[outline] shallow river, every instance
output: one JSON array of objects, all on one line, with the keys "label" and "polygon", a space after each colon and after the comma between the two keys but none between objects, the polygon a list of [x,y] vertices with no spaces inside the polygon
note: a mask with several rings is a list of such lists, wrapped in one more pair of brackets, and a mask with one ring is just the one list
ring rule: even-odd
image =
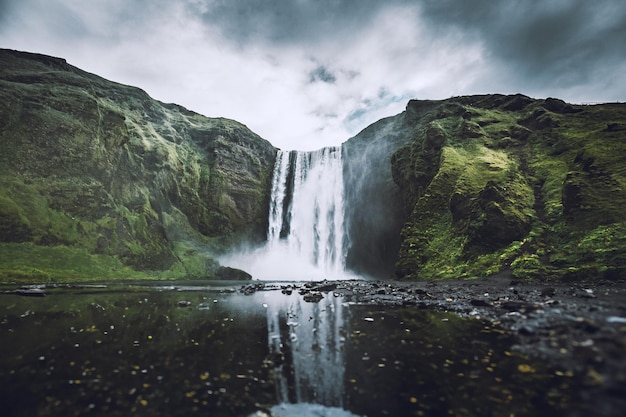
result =
[{"label": "shallow river", "polygon": [[240,284],[175,283],[176,286],[152,285],[89,286],[46,289],[46,297],[29,297],[12,294],[0,294],[0,416],[240,416],[424,416],[560,416],[577,408],[576,388],[570,375],[520,356],[512,350],[513,338],[483,321],[409,307],[383,307],[353,304],[338,294],[328,293],[318,302],[305,302],[297,290],[285,295],[279,286],[247,296],[238,292]]}]

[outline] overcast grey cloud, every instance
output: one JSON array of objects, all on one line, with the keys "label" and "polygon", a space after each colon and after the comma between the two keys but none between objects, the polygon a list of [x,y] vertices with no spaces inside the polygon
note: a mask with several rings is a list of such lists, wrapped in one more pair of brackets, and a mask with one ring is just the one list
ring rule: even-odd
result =
[{"label": "overcast grey cloud", "polygon": [[566,87],[580,83],[594,82],[591,78],[596,71],[606,69],[610,72],[623,67],[626,50],[626,3],[619,1],[556,0],[550,1],[531,0],[527,1],[494,1],[486,0],[466,1],[439,0],[425,2],[422,9],[422,17],[432,25],[446,28],[453,27],[478,38],[499,62],[502,66],[510,71],[522,81],[532,81],[547,85],[551,83]]},{"label": "overcast grey cloud", "polygon": [[112,80],[138,86],[159,100],[177,103],[205,115],[235,118],[282,149],[313,149],[344,141],[375,120],[401,112],[410,98],[440,99],[456,95],[484,93],[522,93],[536,97],[556,96],[572,102],[623,101],[626,94],[626,10],[623,0],[524,0],[167,0],[0,0],[0,47],[49,54],[65,58],[72,64]]}]

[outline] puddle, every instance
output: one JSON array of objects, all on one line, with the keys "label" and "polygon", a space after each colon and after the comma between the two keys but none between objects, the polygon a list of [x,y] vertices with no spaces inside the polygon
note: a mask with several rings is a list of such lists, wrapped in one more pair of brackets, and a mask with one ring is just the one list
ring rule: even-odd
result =
[{"label": "puddle", "polygon": [[279,288],[243,296],[229,285],[213,286],[191,283],[187,285],[71,288],[56,288],[45,297],[0,296],[0,409],[9,416],[126,416],[130,415],[291,416],[507,416],[566,415],[577,407],[577,386],[571,375],[529,360],[511,351],[512,337],[482,321],[408,307],[376,307],[348,304],[342,297],[327,293],[318,303],[306,302],[297,292],[282,294]]}]

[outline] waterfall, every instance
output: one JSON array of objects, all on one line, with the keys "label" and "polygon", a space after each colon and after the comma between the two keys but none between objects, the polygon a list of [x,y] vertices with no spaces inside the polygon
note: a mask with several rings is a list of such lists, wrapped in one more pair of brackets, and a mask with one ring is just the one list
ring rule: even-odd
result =
[{"label": "waterfall", "polygon": [[249,271],[254,279],[267,280],[314,280],[355,278],[345,271],[346,257],[349,243],[344,225],[344,191],[342,147],[327,147],[313,152],[293,151],[278,151],[273,172],[266,243],[263,247],[231,254],[220,259],[221,264]]},{"label": "waterfall", "polygon": [[341,147],[328,147],[317,151],[309,152],[293,151],[289,152],[279,151],[274,169],[267,237],[270,248],[283,246],[290,255],[305,260],[327,273],[343,273],[345,266],[345,256],[347,241],[344,228],[343,183],[343,170],[341,152]]}]

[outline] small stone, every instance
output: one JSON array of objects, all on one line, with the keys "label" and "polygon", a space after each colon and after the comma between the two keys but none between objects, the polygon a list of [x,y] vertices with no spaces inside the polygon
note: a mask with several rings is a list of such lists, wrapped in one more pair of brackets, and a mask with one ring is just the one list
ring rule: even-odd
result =
[{"label": "small stone", "polygon": [[525,326],[523,326],[518,329],[519,334],[524,335],[533,335],[535,332],[529,328]]},{"label": "small stone", "polygon": [[474,306],[480,306],[487,307],[492,305],[489,301],[482,299],[473,299],[469,302]]},{"label": "small stone", "polygon": [[178,301],[177,306],[180,307],[189,307],[192,303],[190,301],[186,300],[180,300],[182,301]]},{"label": "small stone", "polygon": [[43,288],[22,288],[18,290],[17,289],[16,294],[21,296],[36,297],[42,297],[46,296],[46,294]]},{"label": "small stone", "polygon": [[524,302],[510,300],[502,303],[501,302],[501,307],[511,312],[518,312],[527,311],[528,309],[529,304]]},{"label": "small stone", "polygon": [[306,302],[311,302],[316,303],[320,301],[323,297],[321,293],[316,291],[312,291],[303,295],[303,300]]},{"label": "small stone", "polygon": [[624,317],[615,316],[611,316],[606,319],[606,321],[609,323],[615,323],[626,324],[626,318]]}]

